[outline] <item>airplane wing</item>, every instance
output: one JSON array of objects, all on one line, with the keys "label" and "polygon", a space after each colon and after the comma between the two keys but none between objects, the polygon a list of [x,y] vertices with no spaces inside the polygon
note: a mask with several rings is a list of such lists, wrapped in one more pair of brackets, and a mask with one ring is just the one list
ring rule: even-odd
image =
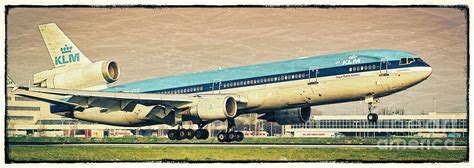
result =
[{"label": "airplane wing", "polygon": [[51,103],[64,105],[81,107],[85,108],[90,107],[95,107],[110,108],[110,104],[113,104],[113,102],[122,101],[133,101],[140,102],[140,104],[146,105],[151,104],[156,105],[158,104],[163,105],[167,105],[175,107],[179,107],[183,105],[188,104],[193,102],[193,95],[178,95],[156,94],[143,93],[121,92],[109,92],[93,91],[79,90],[61,89],[57,89],[34,87],[17,87],[14,92],[15,94]]},{"label": "airplane wing", "polygon": [[12,91],[14,94],[54,104],[55,110],[51,109],[51,113],[56,113],[61,115],[61,113],[73,112],[75,118],[104,123],[120,125],[147,123],[147,122],[162,123],[173,125],[185,119],[195,121],[207,121],[220,120],[236,116],[238,108],[246,107],[247,101],[238,95],[212,94],[161,94],[143,93],[121,92],[108,92],[81,90],[58,89],[35,87],[15,87]]},{"label": "airplane wing", "polygon": [[127,111],[125,107],[128,103],[132,102],[147,106],[153,106],[157,105],[164,106],[175,109],[184,109],[193,105],[193,103],[198,102],[203,99],[209,99],[227,96],[232,96],[239,105],[239,107],[245,106],[246,100],[238,95],[228,95],[206,94],[157,94],[145,93],[123,92],[108,92],[96,91],[80,90],[58,89],[35,87],[28,87],[20,86],[22,87],[17,87],[12,90],[14,94],[31,98],[50,103],[64,105],[76,109],[82,109],[94,107],[106,108],[113,110],[123,110]]}]

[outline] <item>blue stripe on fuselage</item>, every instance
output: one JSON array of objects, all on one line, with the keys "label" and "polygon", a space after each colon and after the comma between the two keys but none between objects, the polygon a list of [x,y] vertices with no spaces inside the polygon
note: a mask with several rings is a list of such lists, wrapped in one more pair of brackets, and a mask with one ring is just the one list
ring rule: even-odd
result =
[{"label": "blue stripe on fuselage", "polygon": [[[305,71],[300,71],[288,73],[264,76],[234,80],[222,81],[217,81],[206,83],[194,85],[157,90],[143,92],[146,93],[150,93],[183,94],[203,92],[207,92],[215,90],[220,90],[252,86],[258,85],[292,81],[312,78],[316,77],[315,74],[311,74],[310,69]],[[335,67],[330,68],[318,69],[317,77],[323,77],[340,75],[372,71],[381,71],[380,65],[384,71],[385,65],[378,62],[374,62],[372,63],[358,64]],[[410,67],[429,66],[417,57],[416,61],[410,64],[406,65],[400,65],[398,61],[388,61],[387,69],[405,68]],[[349,68],[358,69],[355,67],[364,67],[364,70],[354,70],[350,71]]]},{"label": "blue stripe on fuselage", "polygon": [[[347,67],[353,65],[378,64],[383,59],[398,62],[402,57],[411,58],[417,58],[416,55],[407,52],[395,50],[367,50],[363,51],[358,51],[335,54],[313,57],[302,58],[284,61],[230,68],[219,70],[193,73],[174,76],[164,77],[135,82],[123,85],[116,86],[103,90],[109,92],[136,92],[153,93],[178,89],[186,89],[196,87],[202,87],[202,90],[196,91],[187,91],[183,93],[192,93],[212,90],[212,82],[218,80],[223,82],[232,81],[243,81],[251,79],[256,79],[266,77],[272,77],[297,73],[307,72],[312,67],[318,67],[320,74],[317,76],[327,76],[348,73]],[[258,84],[271,83],[275,81],[269,81]],[[392,68],[393,64],[388,67]],[[357,57],[357,59],[352,58]]]}]

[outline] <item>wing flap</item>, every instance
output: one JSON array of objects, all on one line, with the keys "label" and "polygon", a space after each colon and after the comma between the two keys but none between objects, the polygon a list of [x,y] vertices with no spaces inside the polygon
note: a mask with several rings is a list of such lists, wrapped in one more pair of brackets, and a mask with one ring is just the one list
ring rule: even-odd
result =
[{"label": "wing flap", "polygon": [[193,102],[192,95],[170,95],[158,94],[138,93],[116,92],[107,92],[93,91],[79,90],[57,89],[34,87],[18,87],[11,91],[15,94],[50,103],[66,105],[75,108],[83,108],[94,107],[109,108],[121,102],[128,102],[133,101],[145,105],[165,105],[178,108],[184,107]]},{"label": "wing flap", "polygon": [[174,95],[156,94],[142,93],[120,92],[106,92],[96,91],[76,90],[58,89],[54,89],[34,87],[27,88],[28,91],[44,93],[51,94],[66,96],[67,95],[83,97],[109,98],[113,99],[136,100],[160,101],[164,101],[185,102],[193,102],[189,95],[180,95],[178,94]]},{"label": "wing flap", "polygon": [[85,107],[75,103],[64,101],[60,99],[59,99],[55,96],[48,95],[48,94],[32,92],[27,90],[19,89],[17,89],[14,91],[16,95],[20,95],[21,96],[30,98],[46,102],[48,103],[65,105],[75,109],[78,108],[85,108]]}]

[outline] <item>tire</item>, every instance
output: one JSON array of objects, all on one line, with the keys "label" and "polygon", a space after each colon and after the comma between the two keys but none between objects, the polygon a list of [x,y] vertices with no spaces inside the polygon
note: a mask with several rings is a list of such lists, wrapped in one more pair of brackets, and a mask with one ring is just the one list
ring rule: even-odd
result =
[{"label": "tire", "polygon": [[175,139],[180,140],[187,138],[186,137],[186,131],[187,133],[186,129],[179,129],[177,132],[177,138]]},{"label": "tire", "polygon": [[235,141],[237,137],[236,132],[232,131],[225,134],[227,135],[226,142],[230,142]]},{"label": "tire", "polygon": [[244,138],[244,134],[241,132],[236,132],[236,141],[239,142],[243,140]]},{"label": "tire", "polygon": [[202,138],[202,139],[206,140],[204,139],[208,139],[209,135],[209,131],[204,129],[203,128],[203,132],[204,134]]},{"label": "tire", "polygon": [[191,129],[187,129],[186,132],[186,138],[191,140],[192,139],[193,139],[195,135],[195,131]]},{"label": "tire", "polygon": [[177,138],[177,131],[175,130],[169,130],[167,134],[168,135],[168,139],[172,140],[176,140]]},{"label": "tire", "polygon": [[226,142],[227,136],[225,132],[220,132],[217,136],[218,141],[221,142]]},{"label": "tire", "polygon": [[369,113],[371,114],[368,114],[367,118],[369,122],[377,122],[378,118],[378,115],[374,113]]},{"label": "tire", "polygon": [[205,133],[204,132],[202,129],[199,129],[195,131],[195,135],[196,139],[203,139]]}]

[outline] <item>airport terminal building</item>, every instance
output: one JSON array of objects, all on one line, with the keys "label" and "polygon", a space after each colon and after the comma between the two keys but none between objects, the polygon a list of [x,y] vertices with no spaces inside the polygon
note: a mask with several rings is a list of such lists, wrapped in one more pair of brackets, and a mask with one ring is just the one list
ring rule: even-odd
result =
[{"label": "airport terminal building", "polygon": [[308,122],[304,124],[297,124],[284,126],[283,135],[289,137],[323,137],[346,136],[413,136],[434,137],[455,136],[467,136],[468,121],[467,120],[467,113],[430,113],[427,115],[379,115],[379,119],[376,123],[368,122],[365,115],[326,115],[312,116],[312,119]]}]

